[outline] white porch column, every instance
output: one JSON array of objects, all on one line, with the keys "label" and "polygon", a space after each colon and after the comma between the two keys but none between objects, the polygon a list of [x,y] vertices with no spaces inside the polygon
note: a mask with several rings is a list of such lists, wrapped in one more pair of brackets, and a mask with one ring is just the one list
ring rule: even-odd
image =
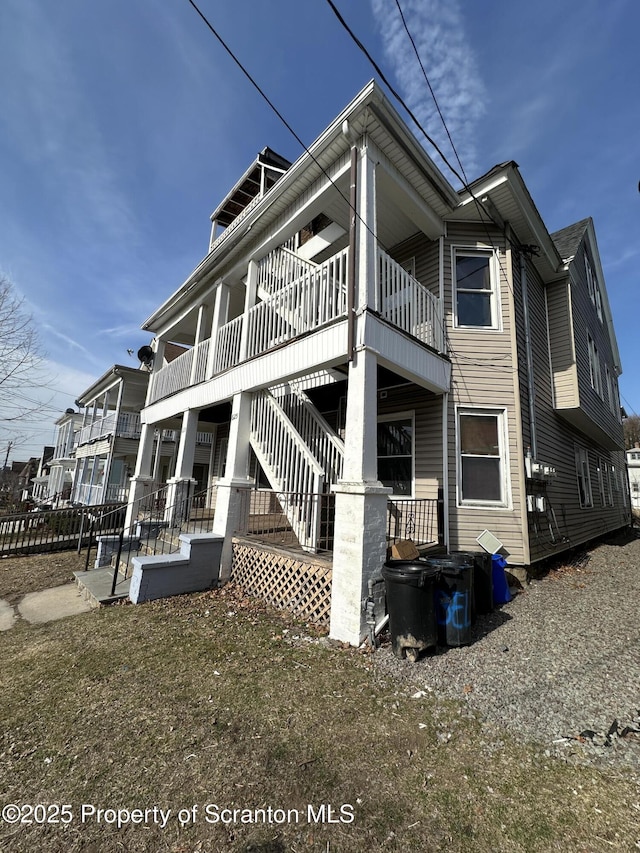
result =
[{"label": "white porch column", "polygon": [[194,462],[199,410],[188,410],[184,412],[180,436],[174,476],[167,481],[168,487],[165,518],[172,526],[188,518],[190,507],[190,502],[196,482],[192,475]]},{"label": "white porch column", "polygon": [[363,606],[368,594],[368,580],[380,572],[386,558],[386,524],[387,502],[391,489],[382,486],[377,477],[377,361],[374,353],[364,350],[358,350],[350,366],[347,402],[343,480],[334,485],[335,501],[335,524],[330,633],[332,638],[359,646],[367,631]]},{"label": "white porch column", "polygon": [[194,343],[193,347],[194,351],[194,356],[192,362],[190,377],[190,384],[194,384],[197,370],[197,363],[198,361],[196,352],[198,347],[208,336],[209,328],[209,319],[210,313],[208,305],[201,304],[198,309],[197,323]]},{"label": "white porch column", "polygon": [[220,578],[223,582],[229,579],[232,563],[232,538],[242,520],[241,515],[246,508],[246,496],[253,483],[248,474],[250,428],[252,395],[248,393],[241,393],[234,396],[233,401],[227,452],[225,476],[218,481],[213,532],[224,537],[220,570]]},{"label": "white porch column", "polygon": [[125,529],[130,528],[137,515],[140,502],[144,496],[150,492],[153,481],[150,475],[155,426],[144,422],[141,427],[141,433],[134,475],[130,481],[128,504],[125,519]]},{"label": "white porch column", "polygon": [[218,285],[216,290],[215,297],[211,328],[211,336],[206,373],[206,378],[209,379],[214,375],[214,367],[216,360],[220,328],[226,323],[228,318],[229,296],[230,290],[228,285],[221,281]]},{"label": "white porch column", "polygon": [[248,317],[251,309],[256,303],[257,284],[258,272],[258,266],[256,262],[252,260],[248,265],[245,296],[245,300],[242,329],[241,335],[239,359],[240,363],[247,358],[249,347],[249,338],[248,340],[249,326]]},{"label": "white porch column", "polygon": [[358,213],[356,241],[357,256],[354,302],[357,317],[355,331],[356,350],[349,365],[343,479],[335,485],[335,523],[330,637],[359,646],[367,631],[363,604],[368,596],[368,579],[379,574],[386,558],[386,524],[387,502],[391,489],[382,486],[377,477],[377,359],[375,353],[358,346],[364,339],[364,326],[367,318],[366,309],[377,307],[377,293],[375,165],[368,154],[365,137],[360,153],[358,172]]}]

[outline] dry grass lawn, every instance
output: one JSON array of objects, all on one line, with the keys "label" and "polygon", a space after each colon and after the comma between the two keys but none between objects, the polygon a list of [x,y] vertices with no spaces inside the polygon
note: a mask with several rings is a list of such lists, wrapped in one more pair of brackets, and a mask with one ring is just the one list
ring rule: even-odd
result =
[{"label": "dry grass lawn", "polygon": [[[1,851],[67,853],[238,851],[242,853],[400,851],[478,851],[619,851],[636,849],[640,836],[640,798],[636,784],[624,774],[571,766],[543,755],[537,747],[496,736],[459,704],[427,698],[416,699],[376,676],[370,655],[336,646],[282,614],[273,612],[229,586],[225,590],[185,596],[140,606],[121,605],[43,625],[20,624],[0,636],[0,789],[4,805],[17,803],[22,823],[0,822]],[[23,558],[25,584],[35,582],[27,558]],[[233,822],[221,821],[222,809],[239,810]],[[3,594],[18,588],[3,575]],[[46,808],[33,811],[25,806],[38,803]],[[60,565],[42,577],[55,577]]]}]

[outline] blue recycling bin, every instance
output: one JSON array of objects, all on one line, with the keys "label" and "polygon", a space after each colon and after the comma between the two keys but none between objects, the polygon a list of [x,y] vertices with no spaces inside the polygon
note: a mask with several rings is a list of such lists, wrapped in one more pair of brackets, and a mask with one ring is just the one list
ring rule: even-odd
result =
[{"label": "blue recycling bin", "polygon": [[511,601],[511,595],[506,577],[505,570],[507,563],[506,559],[500,555],[494,554],[492,557],[492,569],[493,597],[494,605],[499,605]]}]

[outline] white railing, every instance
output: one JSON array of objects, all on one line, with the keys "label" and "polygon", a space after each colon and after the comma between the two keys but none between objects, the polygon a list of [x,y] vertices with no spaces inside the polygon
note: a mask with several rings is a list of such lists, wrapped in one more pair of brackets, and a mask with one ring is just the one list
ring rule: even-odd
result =
[{"label": "white railing", "polygon": [[269,295],[273,295],[306,274],[314,274],[320,266],[302,258],[286,247],[279,247],[261,260],[258,265],[258,272],[257,283],[258,289]]},{"label": "white railing", "polygon": [[[344,442],[332,429],[323,417],[319,414],[306,394],[294,383],[289,386],[283,386],[279,389],[273,389],[274,396],[312,454],[323,468],[325,479],[328,483],[336,483],[342,476],[344,453]],[[288,391],[290,387],[290,393],[277,393],[281,391]]]},{"label": "white railing", "polygon": [[209,353],[210,339],[205,339],[198,344],[194,349],[194,353],[192,365],[192,380],[193,384],[200,383],[206,379],[206,371]]},{"label": "white railing", "polygon": [[[322,468],[309,451],[291,423],[268,391],[255,394],[252,405],[251,444],[257,458],[275,491],[302,494],[321,494],[324,489],[324,474]],[[285,502],[283,509],[302,547],[309,550],[315,550],[320,526],[320,502],[312,502],[310,512],[305,512],[303,505],[295,502]]]},{"label": "white railing", "polygon": [[121,412],[116,419],[115,411],[110,413],[85,426],[76,433],[77,442],[79,446],[115,433],[118,437],[133,438],[139,438],[141,433],[140,414],[133,412]]},{"label": "white railing", "polygon": [[240,354],[240,348],[243,320],[242,315],[228,322],[219,329],[217,339],[217,344],[213,369],[214,375],[222,372],[235,365],[239,362]]},{"label": "white railing", "polygon": [[441,301],[382,250],[378,247],[379,277],[379,309],[382,316],[389,322],[440,352],[445,352],[445,346],[443,324],[443,314]]},{"label": "white railing", "polygon": [[303,333],[314,330],[346,314],[346,285],[348,248],[339,253],[318,267],[306,267],[300,276],[265,300],[255,305],[249,312],[249,318],[247,358],[260,354]]},{"label": "white railing", "polygon": [[190,349],[151,376],[149,395],[149,402],[152,403],[169,395],[189,386],[194,355],[194,350]]},{"label": "white railing", "polygon": [[[259,266],[262,281],[270,287],[280,287],[263,301],[258,302],[248,313],[246,359],[262,354],[277,345],[345,316],[347,308],[346,288],[348,249],[343,250],[319,266],[300,259],[283,261],[283,257],[295,256],[283,249],[271,253]],[[148,402],[153,403],[191,385],[205,380],[210,341],[206,340],[152,375]],[[213,376],[218,374],[240,363],[244,315],[231,320],[218,329],[216,349],[213,359]]]}]

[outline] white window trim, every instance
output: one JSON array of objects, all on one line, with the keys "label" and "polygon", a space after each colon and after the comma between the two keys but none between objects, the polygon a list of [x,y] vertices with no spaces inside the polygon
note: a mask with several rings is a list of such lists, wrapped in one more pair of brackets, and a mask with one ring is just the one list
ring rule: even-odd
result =
[{"label": "white window trim", "polygon": [[[395,500],[409,500],[415,498],[415,462],[416,458],[415,449],[415,410],[388,413],[377,417],[377,424],[398,420],[406,419],[410,419],[412,424],[411,449],[411,489],[409,495],[404,495],[390,494],[388,497]],[[376,462],[378,458],[376,455]]]},{"label": "white window trim", "polygon": [[[508,433],[508,412],[506,407],[482,406],[476,406],[465,404],[457,404],[455,408],[456,470],[456,505],[461,508],[501,510],[509,510],[513,508],[512,503]],[[462,493],[462,459],[460,441],[460,414],[465,415],[496,415],[498,419],[499,456],[501,465],[501,479],[502,501],[493,501],[463,500]]]},{"label": "white window trim", "polygon": [[[593,509],[594,505],[592,484],[591,480],[589,454],[588,450],[578,445],[574,445],[575,462],[576,470],[576,483],[578,490],[579,505],[581,509]],[[580,497],[580,479],[583,478],[586,470],[585,492],[587,499],[584,503]],[[586,469],[583,467],[586,463]]]},{"label": "white window trim", "polygon": [[588,342],[588,358],[589,362],[591,386],[598,396],[603,400],[602,374],[600,358],[598,348],[592,335],[589,331],[587,334]]},{"label": "white window trim", "polygon": [[[480,332],[499,332],[503,331],[502,322],[500,280],[498,257],[498,250],[489,247],[475,246],[453,245],[451,249],[452,306],[454,319],[454,329],[468,330]],[[489,259],[489,266],[491,285],[491,326],[464,325],[459,323],[457,306],[458,302],[458,294],[456,270],[456,260],[458,256],[465,257],[485,257]]]}]

